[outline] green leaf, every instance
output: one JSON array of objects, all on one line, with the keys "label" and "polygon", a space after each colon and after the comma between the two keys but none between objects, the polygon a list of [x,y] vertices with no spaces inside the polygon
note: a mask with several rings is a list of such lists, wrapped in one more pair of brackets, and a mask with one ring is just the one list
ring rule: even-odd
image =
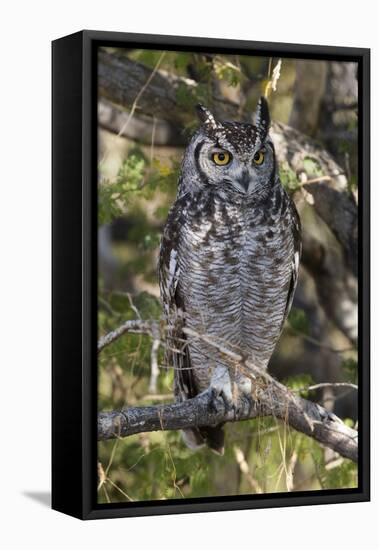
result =
[{"label": "green leaf", "polygon": [[298,332],[301,332],[307,335],[309,334],[309,321],[304,310],[297,308],[292,308],[289,314],[288,318],[288,322],[291,328]]},{"label": "green leaf", "polygon": [[311,375],[307,374],[298,374],[300,375],[295,375],[287,378],[282,382],[291,389],[299,392],[302,397],[307,398],[309,393],[310,392],[306,389],[310,386],[314,384],[314,381]]},{"label": "green leaf", "polygon": [[283,186],[287,191],[292,192],[300,188],[300,183],[296,174],[289,165],[287,161],[284,162],[279,165],[279,177],[281,182]]},{"label": "green leaf", "polygon": [[310,157],[305,157],[303,162],[303,166],[306,173],[307,173],[308,177],[320,177],[324,174],[323,173],[319,164],[317,160]]},{"label": "green leaf", "polygon": [[352,383],[357,384],[358,380],[358,364],[356,359],[350,358],[345,358],[341,365],[346,377],[348,381]]},{"label": "green leaf", "polygon": [[226,81],[229,86],[236,87],[240,83],[241,79],[241,72],[240,68],[229,61],[229,60],[222,57],[217,57],[214,62],[214,72],[218,79]]}]

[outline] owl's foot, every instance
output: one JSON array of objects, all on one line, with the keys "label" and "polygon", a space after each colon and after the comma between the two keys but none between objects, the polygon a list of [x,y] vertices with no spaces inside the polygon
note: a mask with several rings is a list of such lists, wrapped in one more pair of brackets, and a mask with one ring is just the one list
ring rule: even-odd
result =
[{"label": "owl's foot", "polygon": [[246,418],[250,413],[253,405],[252,392],[252,379],[241,374],[239,374],[236,379],[235,386],[235,390],[234,409],[235,419]]},{"label": "owl's foot", "polygon": [[216,402],[221,397],[225,408],[225,412],[231,412],[233,419],[237,419],[248,416],[251,410],[253,404],[252,397],[252,383],[250,378],[240,375],[237,380],[232,384],[228,369],[224,367],[217,367],[213,374],[209,389],[212,395],[211,404],[216,411],[218,408]]},{"label": "owl's foot", "polygon": [[212,376],[209,389],[212,396],[211,405],[212,403],[216,406],[215,401],[221,397],[223,401],[226,412],[232,409],[234,405],[234,402],[232,389],[232,385],[228,369],[224,367],[219,366],[215,370]]},{"label": "owl's foot", "polygon": [[251,397],[252,393],[252,382],[251,378],[241,374],[239,374],[236,380],[236,385],[238,389],[238,393],[243,396],[247,397]]},{"label": "owl's foot", "polygon": [[251,412],[253,406],[253,402],[251,397],[243,394],[238,395],[238,400],[234,408],[234,416],[235,420],[248,418]]}]

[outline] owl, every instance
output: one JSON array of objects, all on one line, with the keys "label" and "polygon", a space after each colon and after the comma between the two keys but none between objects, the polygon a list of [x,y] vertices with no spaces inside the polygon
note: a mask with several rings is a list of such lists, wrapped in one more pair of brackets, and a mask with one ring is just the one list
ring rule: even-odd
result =
[{"label": "owl", "polygon": [[[260,369],[266,369],[290,309],[297,281],[300,250],[300,221],[294,204],[280,182],[275,157],[275,149],[269,134],[270,117],[267,100],[260,98],[252,123],[220,121],[206,108],[200,105],[197,109],[201,124],[184,152],[176,199],[169,213],[162,237],[159,260],[160,292],[167,324],[167,363],[174,368],[174,392],[177,401],[187,400],[208,389],[238,412],[240,400],[252,393],[252,377],[232,365],[217,347],[223,346],[241,354]],[[186,429],[183,434],[186,443],[193,448],[206,444],[221,455],[224,449],[224,434],[221,426]],[[206,336],[208,342],[186,336],[184,327]]]}]

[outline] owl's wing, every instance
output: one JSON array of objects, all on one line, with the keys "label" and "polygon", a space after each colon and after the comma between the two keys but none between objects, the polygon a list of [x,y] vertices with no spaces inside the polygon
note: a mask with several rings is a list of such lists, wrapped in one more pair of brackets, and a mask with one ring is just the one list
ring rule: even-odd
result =
[{"label": "owl's wing", "polygon": [[161,298],[163,304],[165,317],[167,324],[167,331],[166,336],[167,340],[165,360],[167,365],[174,368],[174,392],[177,399],[181,401],[193,397],[197,394],[195,382],[191,368],[191,363],[189,350],[186,344],[186,337],[182,329],[185,323],[185,316],[184,301],[180,291],[180,268],[178,254],[181,223],[182,202],[180,199],[171,210],[163,233],[160,250],[159,263],[159,278]]},{"label": "owl's wing", "polygon": [[[194,372],[192,368],[189,348],[183,328],[185,324],[185,310],[183,297],[180,288],[180,275],[179,248],[180,230],[182,226],[182,219],[184,196],[178,199],[170,213],[162,237],[159,261],[159,275],[160,289],[167,325],[166,344],[166,365],[174,367],[174,393],[177,400],[182,401],[195,397],[198,393]],[[224,433],[221,425],[208,427],[184,429],[183,437],[187,445],[191,448],[197,448],[205,443],[217,453],[224,454]]]},{"label": "owl's wing", "polygon": [[299,216],[293,201],[289,198],[289,207],[292,220],[292,226],[294,249],[291,266],[292,270],[286,305],[284,313],[282,327],[290,311],[292,305],[293,299],[297,284],[298,278],[299,265],[301,254],[301,224]]}]

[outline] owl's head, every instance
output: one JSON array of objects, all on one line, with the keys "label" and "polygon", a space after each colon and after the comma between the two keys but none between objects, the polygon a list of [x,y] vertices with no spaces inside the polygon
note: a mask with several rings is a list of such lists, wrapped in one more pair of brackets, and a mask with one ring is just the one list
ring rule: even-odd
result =
[{"label": "owl's head", "polygon": [[196,186],[215,186],[214,189],[244,197],[249,196],[261,197],[266,196],[275,180],[276,169],[274,147],[268,133],[270,122],[269,108],[266,99],[262,97],[258,103],[252,124],[239,122],[227,122],[217,120],[210,110],[201,105],[197,107],[198,116],[202,124],[193,137],[185,155],[183,168],[190,171],[192,179],[195,175]]}]

